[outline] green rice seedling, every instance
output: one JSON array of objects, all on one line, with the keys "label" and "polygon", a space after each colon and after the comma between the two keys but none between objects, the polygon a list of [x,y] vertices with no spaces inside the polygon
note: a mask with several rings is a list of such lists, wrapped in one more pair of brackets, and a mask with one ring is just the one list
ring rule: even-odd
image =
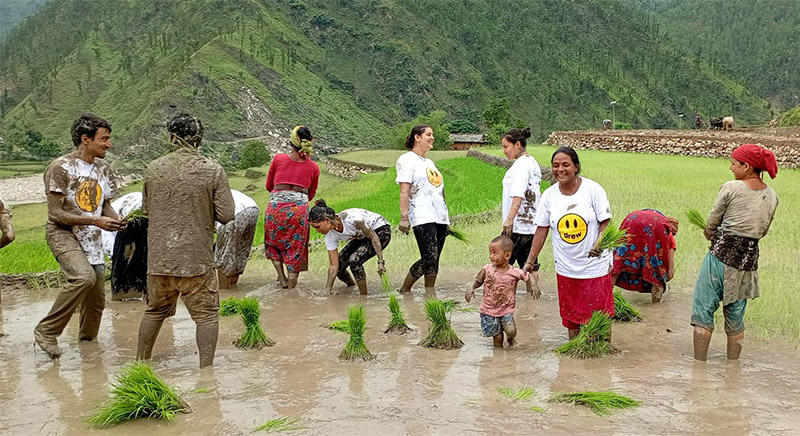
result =
[{"label": "green rice seedling", "polygon": [[621,291],[615,290],[613,294],[615,311],[614,320],[625,322],[640,322],[642,319],[639,311],[624,298]]},{"label": "green rice seedling", "polygon": [[109,400],[93,415],[87,421],[95,427],[104,428],[134,419],[145,418],[164,419],[170,422],[177,413],[186,413],[190,411],[189,407],[174,391],[155,375],[151,367],[146,362],[138,361],[122,369],[116,383],[112,383],[111,395]]},{"label": "green rice seedling", "polygon": [[614,350],[610,344],[611,320],[608,315],[600,311],[596,311],[585,325],[581,326],[579,334],[569,341],[555,349],[556,353],[580,359],[593,358],[602,356],[613,352]]},{"label": "green rice seedling", "polygon": [[391,283],[389,278],[387,274],[383,273],[381,276],[382,285],[385,293],[389,294],[392,292]]},{"label": "green rice seedling", "polygon": [[429,331],[426,337],[419,342],[419,345],[427,347],[443,349],[457,349],[463,347],[463,343],[458,337],[452,327],[448,318],[444,302],[436,299],[427,299],[425,302],[425,309],[427,317],[429,321]]},{"label": "green rice seedling", "polygon": [[124,220],[128,221],[132,221],[144,218],[147,218],[147,215],[143,212],[144,211],[140,208],[133,210],[127,214],[124,218]]},{"label": "green rice seedling", "polygon": [[457,240],[466,244],[469,244],[469,241],[465,234],[461,231],[450,228],[449,230],[448,228],[448,236],[451,236]]},{"label": "green rice seedling", "polygon": [[240,299],[238,307],[239,313],[245,325],[245,331],[240,338],[235,341],[234,345],[240,348],[253,348],[260,349],[266,346],[274,346],[276,342],[268,337],[259,324],[260,314],[259,301],[253,297],[247,297]]},{"label": "green rice seedling", "polygon": [[391,293],[389,296],[388,308],[391,315],[391,318],[385,333],[389,333],[390,332],[398,334],[404,334],[407,332],[411,331],[407,324],[397,298],[396,294]]},{"label": "green rice seedling", "polygon": [[546,411],[548,410],[538,406],[532,406],[528,408],[531,410],[540,413],[546,413]]},{"label": "green rice seedling", "polygon": [[623,409],[640,405],[640,401],[608,391],[598,392],[586,391],[584,392],[576,392],[555,394],[547,400],[551,402],[561,402],[573,404],[581,404],[587,406],[595,413],[599,415],[606,415],[610,414],[611,409]]},{"label": "green rice seedling", "polygon": [[233,297],[228,298],[224,299],[220,302],[220,316],[230,316],[239,314],[239,309],[240,299]]},{"label": "green rice seedling", "polygon": [[447,312],[453,311],[458,303],[454,300],[450,299],[451,300],[441,300]]},{"label": "green rice seedling", "polygon": [[349,333],[349,320],[340,320],[331,322],[326,325],[323,325],[325,328],[336,331],[345,333]]},{"label": "green rice seedling", "polygon": [[605,229],[598,244],[597,248],[601,250],[611,249],[622,246],[627,244],[629,237],[626,230],[618,228],[613,222],[610,222]]},{"label": "green rice seedling", "polygon": [[704,217],[698,210],[694,209],[690,209],[686,214],[688,219],[690,223],[699,228],[705,230],[706,226],[706,222]]},{"label": "green rice seedling", "polygon": [[254,431],[279,432],[307,429],[309,427],[305,427],[296,425],[299,421],[297,418],[282,417],[269,420],[262,424],[256,427]]},{"label": "green rice seedling", "polygon": [[358,306],[350,306],[348,312],[349,331],[350,339],[341,353],[339,357],[344,360],[355,360],[359,359],[367,361],[376,357],[368,351],[364,339],[364,335],[366,328],[366,311],[363,305]]},{"label": "green rice seedling", "polygon": [[525,387],[521,388],[516,391],[512,389],[507,387],[499,388],[498,392],[505,397],[513,402],[519,401],[523,401],[529,399],[535,392],[534,388]]}]

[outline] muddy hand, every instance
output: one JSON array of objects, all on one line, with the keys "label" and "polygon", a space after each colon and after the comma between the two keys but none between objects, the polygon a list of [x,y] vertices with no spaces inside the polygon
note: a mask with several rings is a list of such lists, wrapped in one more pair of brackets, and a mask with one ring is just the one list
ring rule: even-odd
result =
[{"label": "muddy hand", "polygon": [[541,292],[539,286],[535,283],[533,279],[532,278],[528,281],[527,286],[527,293],[534,299],[539,299],[541,295]]},{"label": "muddy hand", "polygon": [[378,268],[377,273],[378,271],[379,276],[382,276],[387,272],[384,261],[379,261],[378,264]]},{"label": "muddy hand", "polygon": [[601,256],[603,250],[600,249],[596,246],[594,246],[589,252],[588,258],[589,257],[597,257]]},{"label": "muddy hand", "polygon": [[524,264],[523,269],[523,270],[530,273],[534,271],[534,267],[533,262],[529,261],[528,261]]},{"label": "muddy hand", "polygon": [[475,291],[474,289],[469,289],[465,294],[465,300],[467,303],[471,302],[472,299],[474,295]]},{"label": "muddy hand", "polygon": [[513,232],[513,223],[511,224],[504,224],[502,232],[502,235],[509,237],[511,237],[511,236]]},{"label": "muddy hand", "polygon": [[124,229],[125,225],[124,222],[107,216],[102,216],[97,218],[95,225],[100,228],[107,231],[118,231]]},{"label": "muddy hand", "polygon": [[402,219],[399,224],[399,230],[403,233],[407,235],[409,232],[411,228],[410,221],[406,218]]}]

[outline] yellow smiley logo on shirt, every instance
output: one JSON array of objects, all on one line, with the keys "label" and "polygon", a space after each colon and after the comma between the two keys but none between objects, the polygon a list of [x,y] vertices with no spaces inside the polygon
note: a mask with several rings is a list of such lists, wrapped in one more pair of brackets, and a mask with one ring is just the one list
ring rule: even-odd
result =
[{"label": "yellow smiley logo on shirt", "polygon": [[102,190],[96,180],[86,180],[80,184],[76,192],[75,200],[78,207],[85,212],[93,212],[97,210],[102,199]]},{"label": "yellow smiley logo on shirt", "polygon": [[427,176],[429,181],[433,186],[437,187],[441,186],[442,182],[442,177],[440,173],[435,169],[431,168],[427,168]]},{"label": "yellow smiley logo on shirt", "polygon": [[584,219],[579,215],[570,212],[559,219],[557,226],[559,234],[562,240],[570,244],[578,244],[585,239],[587,231],[587,225]]}]

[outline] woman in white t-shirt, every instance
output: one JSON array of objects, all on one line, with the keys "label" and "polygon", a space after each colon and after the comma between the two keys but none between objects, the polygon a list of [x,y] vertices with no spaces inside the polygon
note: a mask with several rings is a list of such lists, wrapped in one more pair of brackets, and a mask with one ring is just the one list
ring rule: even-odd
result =
[{"label": "woman in white t-shirt", "polygon": [[[537,227],[534,221],[539,198],[542,175],[539,163],[526,151],[527,139],[531,137],[531,131],[529,127],[524,129],[511,129],[504,134],[501,141],[504,153],[508,159],[514,162],[505,174],[502,183],[503,187],[502,198],[503,234],[511,239],[514,245],[509,263],[513,265],[515,261],[521,269],[530,252],[534,235]],[[534,287],[538,288],[538,272],[539,268],[538,259],[534,259],[532,275],[534,279]]]},{"label": "woman in white t-shirt", "polygon": [[586,323],[594,311],[604,311],[610,316],[614,316],[613,287],[611,277],[612,255],[611,250],[598,250],[597,245],[612,216],[606,193],[598,183],[579,175],[581,167],[577,153],[571,147],[559,147],[551,158],[552,171],[558,182],[544,192],[539,203],[535,221],[537,228],[525,269],[532,272],[534,260],[541,250],[551,226],[556,230],[552,238],[553,254],[557,276],[559,303],[562,323],[568,330],[570,339],[577,335],[581,325]]},{"label": "woman in white t-shirt", "polygon": [[439,260],[449,228],[449,216],[445,198],[443,178],[433,161],[425,156],[433,148],[434,136],[431,126],[419,125],[413,128],[406,139],[405,145],[410,151],[400,156],[396,162],[397,182],[400,187],[400,207],[401,213],[400,230],[407,234],[412,227],[420,252],[421,258],[411,266],[399,292],[410,292],[413,285],[421,276],[425,275],[425,286],[426,298],[435,298],[435,284],[438,273]]},{"label": "woman in white t-shirt", "polygon": [[[331,293],[336,276],[349,286],[357,285],[361,295],[367,295],[366,274],[363,265],[368,259],[378,256],[378,274],[383,275],[386,271],[382,250],[386,248],[391,239],[391,228],[388,222],[379,214],[363,209],[354,208],[343,210],[338,214],[321,199],[315,202],[315,206],[309,212],[310,225],[318,232],[325,235],[325,244],[329,254],[329,266],[326,290]],[[338,251],[339,241],[349,241],[342,250]],[[353,277],[347,271],[348,267],[352,271]]]}]

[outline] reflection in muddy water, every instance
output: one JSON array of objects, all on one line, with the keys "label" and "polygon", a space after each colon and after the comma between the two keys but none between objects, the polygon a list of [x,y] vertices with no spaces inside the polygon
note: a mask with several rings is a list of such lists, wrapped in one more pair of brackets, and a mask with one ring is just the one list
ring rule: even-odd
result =
[{"label": "reflection in muddy water", "polygon": [[[0,325],[6,336],[0,338],[0,435],[250,435],[256,425],[280,416],[297,417],[306,429],[288,434],[329,435],[357,435],[566,434],[795,434],[800,425],[800,361],[797,350],[779,341],[768,343],[749,338],[740,362],[727,362],[723,334],[714,335],[708,363],[697,363],[691,358],[690,301],[688,292],[672,291],[661,305],[649,304],[648,296],[625,295],[644,312],[643,324],[614,324],[613,342],[622,352],[606,358],[582,361],[556,356],[551,350],[566,340],[566,330],[561,325],[552,280],[542,277],[543,298],[536,302],[520,292],[516,313],[519,344],[513,348],[493,349],[491,338],[481,338],[478,313],[454,311],[451,322],[466,346],[454,351],[426,349],[416,345],[427,329],[421,289],[398,299],[414,332],[402,336],[382,333],[390,317],[382,294],[361,297],[347,289],[329,297],[320,294],[324,286],[311,275],[292,293],[274,287],[271,276],[244,276],[237,290],[222,295],[255,296],[261,301],[263,328],[278,344],[262,350],[239,350],[231,344],[244,330],[238,317],[222,318],[215,367],[198,370],[193,323],[181,304],[175,317],[165,323],[155,347],[153,365],[156,373],[181,393],[194,412],[177,416],[174,422],[139,421],[104,430],[89,429],[83,420],[107,399],[109,384],[135,354],[137,329],[145,306],[139,301],[108,303],[97,343],[79,342],[74,321],[58,341],[64,356],[56,363],[32,349],[32,328],[49,307],[55,292],[4,291]],[[367,346],[378,357],[370,362],[342,362],[338,358],[348,336],[319,326],[346,318],[348,305],[364,303],[368,314]],[[547,403],[553,392],[609,389],[644,401],[641,406],[601,417],[580,406]],[[441,297],[461,301],[470,272],[442,277]],[[497,392],[502,387],[517,389],[528,386],[537,390],[529,400],[510,401]],[[548,409],[544,414],[530,410],[531,405]]]}]

